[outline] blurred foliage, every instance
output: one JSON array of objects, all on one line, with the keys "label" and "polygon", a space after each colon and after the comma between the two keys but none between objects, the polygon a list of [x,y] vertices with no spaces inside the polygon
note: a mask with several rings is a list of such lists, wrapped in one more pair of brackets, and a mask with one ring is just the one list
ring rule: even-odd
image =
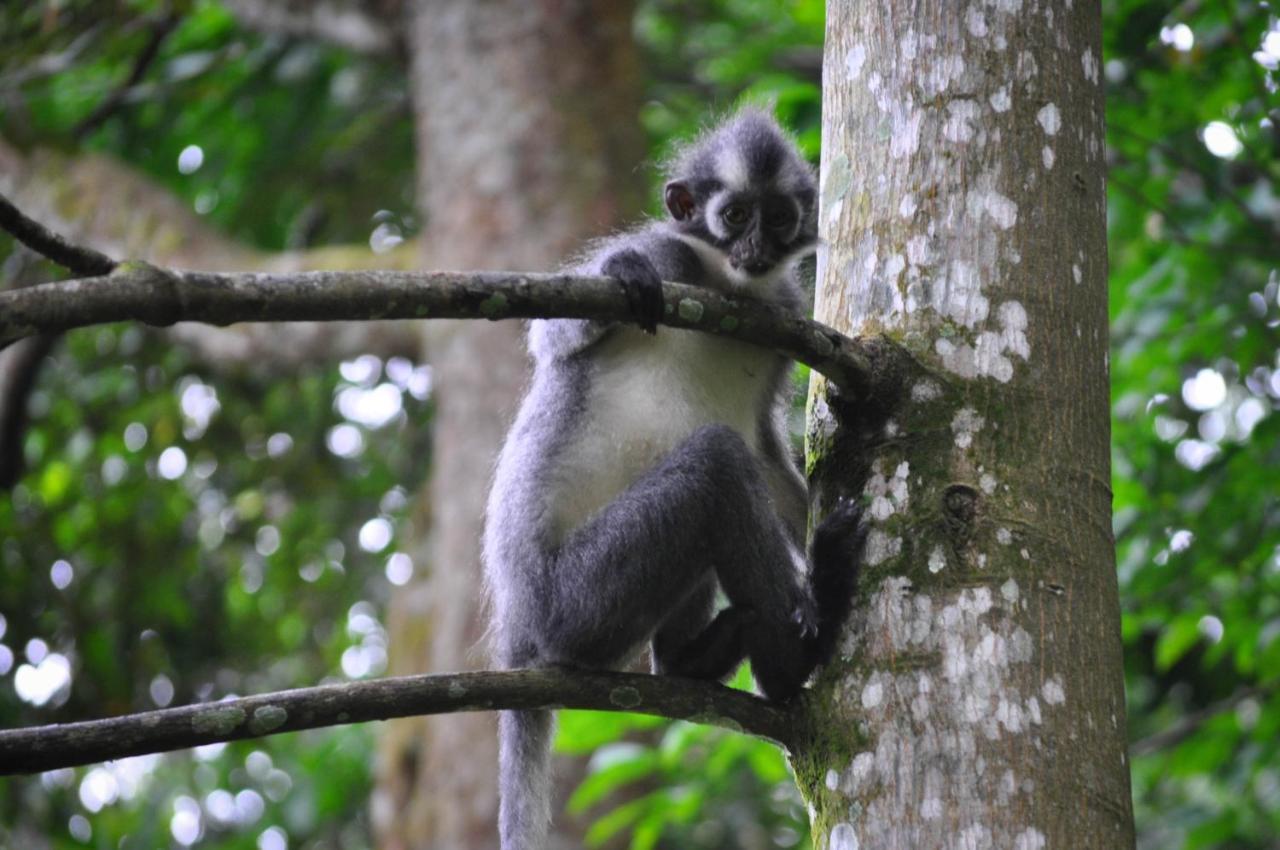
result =
[{"label": "blurred foliage", "polygon": [[[257,248],[278,248],[368,240],[371,217],[384,208],[414,228],[414,163],[406,77],[396,62],[358,57],[312,42],[245,32],[216,1],[166,3],[161,0],[65,0],[4,5],[0,13],[0,126],[10,144],[108,152],[124,158],[188,200],[223,231]],[[85,121],[124,84],[149,41],[171,15],[178,19],[138,82],[128,87],[111,117],[85,132]],[[192,146],[200,151],[200,164],[186,172],[179,170],[179,157]]]},{"label": "blurred foliage", "polygon": [[[392,584],[406,580],[407,555],[396,552],[392,530],[426,464],[429,372],[406,362],[364,358],[344,364],[340,373],[313,369],[285,382],[245,372],[213,374],[159,336],[130,326],[71,335],[46,368],[31,404],[34,427],[25,445],[29,474],[0,505],[0,671],[0,727],[91,717],[382,673],[387,635],[378,621]],[[55,771],[33,782],[0,781],[0,825],[1,846],[37,846],[16,839],[47,834],[52,846],[157,847],[182,834],[181,813],[199,801],[205,808],[201,847],[248,848],[273,825],[316,846],[365,847],[371,730],[354,728],[210,748],[192,754],[120,762],[83,771]],[[76,842],[76,818],[91,826],[92,841]]]},{"label": "blurred foliage", "polygon": [[[645,715],[577,711],[561,713],[556,749],[559,753],[591,754],[587,776],[568,801],[571,812],[601,812],[586,835],[588,846],[597,847],[622,832],[629,833],[631,850],[649,850],[656,847],[719,850],[808,847],[808,821],[804,806],[781,752],[768,743],[713,727],[679,722],[671,723]],[[744,666],[731,684],[740,688],[751,688],[750,671]]]},{"label": "blurred foliage", "polygon": [[[1143,848],[1272,848],[1280,828],[1280,421],[1280,322],[1277,75],[1280,29],[1266,4],[1105,0],[1116,515],[1139,832]],[[42,373],[26,447],[28,474],[0,509],[0,725],[35,724],[380,672],[382,603],[411,564],[384,535],[401,515],[426,466],[429,373],[414,364],[363,359],[282,382],[252,369],[214,371],[147,331],[113,328],[71,335]],[[110,153],[153,176],[226,233],[264,250],[366,240],[381,223],[413,230],[413,149],[404,71],[393,58],[356,57],[314,42],[248,33],[211,0],[63,0],[0,5],[0,137],[12,145]],[[0,782],[0,846],[153,848],[175,842],[207,848],[366,847],[371,730],[353,727]],[[623,835],[633,848],[807,847],[807,823],[783,761],[770,746],[717,730],[621,715],[565,713],[557,744],[563,752],[593,752],[589,774],[569,804],[594,816],[593,844]],[[655,162],[714,115],[744,99],[772,103],[816,160],[820,117],[818,66],[824,4],[815,0],[644,0],[635,27],[651,73],[643,116]],[[4,286],[55,273],[0,240]],[[154,59],[139,70],[139,57],[158,38]]]},{"label": "blurred foliage", "polygon": [[819,0],[702,0],[692,3],[679,0],[651,0],[640,4],[635,31],[650,70],[649,97],[641,116],[660,159],[668,153],[673,142],[693,135],[699,127],[713,122],[717,115],[743,102],[768,104],[796,134],[806,154],[817,163],[821,134],[820,48],[825,24],[825,4]]},{"label": "blurred foliage", "polygon": [[1115,520],[1124,617],[1135,800],[1142,848],[1274,848],[1280,821],[1280,469],[1280,295],[1276,271],[1280,258],[1280,100],[1277,96],[1280,33],[1275,16],[1264,3],[1184,4],[1168,15],[1159,3],[1107,2],[1104,56],[1108,107]]}]

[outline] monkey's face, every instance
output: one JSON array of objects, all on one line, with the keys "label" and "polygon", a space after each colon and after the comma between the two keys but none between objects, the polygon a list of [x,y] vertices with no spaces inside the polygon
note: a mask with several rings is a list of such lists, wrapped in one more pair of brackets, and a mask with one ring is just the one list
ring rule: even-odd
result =
[{"label": "monkey's face", "polygon": [[782,192],[771,186],[758,189],[748,186],[740,190],[733,190],[719,181],[707,181],[701,185],[674,180],[666,189],[667,206],[682,232],[699,239],[723,254],[730,269],[738,276],[749,278],[765,277],[789,264],[812,248],[817,240],[812,212],[814,193],[809,187],[793,192]]},{"label": "monkey's face", "polygon": [[802,226],[805,211],[794,197],[776,192],[732,192],[722,191],[713,196],[707,205],[705,215],[707,228],[735,271],[753,277],[766,275],[782,264],[793,259],[797,252],[812,244],[812,238]]}]

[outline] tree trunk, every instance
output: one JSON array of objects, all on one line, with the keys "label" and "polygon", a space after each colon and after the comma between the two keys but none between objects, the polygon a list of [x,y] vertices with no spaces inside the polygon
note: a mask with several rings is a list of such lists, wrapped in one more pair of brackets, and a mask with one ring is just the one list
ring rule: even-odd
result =
[{"label": "tree trunk", "polygon": [[[419,196],[426,223],[424,254],[436,268],[543,270],[559,265],[589,237],[603,235],[642,208],[643,176],[636,169],[645,149],[638,122],[640,66],[631,40],[632,4],[593,0],[548,4],[511,0],[420,0],[408,31],[419,157]],[[522,388],[525,372],[520,325],[455,322],[443,330],[432,322],[430,359],[436,380],[435,452],[431,482],[414,522],[410,544],[421,578],[392,599],[389,614],[391,674],[486,667],[479,557],[481,518],[493,462]],[[374,813],[382,848],[487,848],[496,846],[496,733],[491,715],[457,715],[391,723],[381,739]]]},{"label": "tree trunk", "polygon": [[909,16],[898,5],[835,0],[829,6],[825,64],[820,276],[817,318],[848,334],[886,333],[909,349],[914,361],[898,402],[869,437],[866,410],[843,411],[820,377],[812,386],[809,454],[816,506],[841,494],[864,494],[873,523],[858,605],[840,657],[825,672],[809,705],[814,743],[794,754],[798,778],[811,807],[816,847],[836,849],[1124,848],[1133,846],[1117,589],[1110,512],[1108,356],[1100,14],[1097,2],[918,0]]}]

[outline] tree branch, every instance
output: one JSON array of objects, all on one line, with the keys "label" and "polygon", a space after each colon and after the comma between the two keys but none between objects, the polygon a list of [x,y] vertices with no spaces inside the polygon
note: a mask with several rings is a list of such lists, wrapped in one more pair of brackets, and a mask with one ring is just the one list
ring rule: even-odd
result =
[{"label": "tree branch", "polygon": [[[181,272],[128,261],[109,276],[54,282],[0,294],[0,348],[27,336],[129,319],[161,327],[185,320],[225,326],[237,322],[332,321],[439,318],[472,319],[570,318],[628,321],[634,318],[622,288],[610,278],[509,272],[405,272],[387,271],[313,272],[290,274]],[[663,287],[666,326],[706,331],[771,348],[822,373],[856,398],[872,390],[876,359],[895,349],[850,339],[826,326],[784,313],[754,299],[732,297],[701,287],[666,282]]]},{"label": "tree branch", "polygon": [[4,196],[0,194],[0,228],[8,232],[33,251],[78,274],[95,276],[109,274],[116,266],[115,261],[95,250],[74,245],[23,214]]},{"label": "tree branch", "polygon": [[306,688],[89,721],[0,731],[0,775],[31,773],[125,757],[322,727],[416,715],[507,709],[554,709],[565,708],[635,712],[714,725],[754,735],[787,746],[792,738],[794,725],[790,711],[757,696],[712,683],[661,676],[547,669],[409,676]]},{"label": "tree branch", "polygon": [[23,443],[28,421],[28,401],[45,357],[51,353],[60,338],[57,334],[43,334],[0,352],[0,492],[7,492],[18,482],[24,470]]},{"label": "tree branch", "polygon": [[89,48],[94,47],[96,41],[110,28],[111,20],[105,16],[103,20],[92,24],[76,35],[69,45],[59,52],[45,54],[28,61],[8,74],[0,77],[0,94],[7,94],[34,80],[54,76],[62,73],[73,66]]},{"label": "tree branch", "polygon": [[152,24],[148,39],[135,59],[128,76],[72,131],[72,139],[80,142],[109,118],[124,103],[130,92],[141,80],[158,55],[165,40],[181,21],[175,13],[168,13]]},{"label": "tree branch", "polygon": [[1266,699],[1278,686],[1247,686],[1225,698],[1183,716],[1175,723],[1156,733],[1131,743],[1129,747],[1130,756],[1134,758],[1142,757],[1176,746],[1196,733],[1206,722],[1223,713],[1233,710],[1247,699],[1258,698]]}]

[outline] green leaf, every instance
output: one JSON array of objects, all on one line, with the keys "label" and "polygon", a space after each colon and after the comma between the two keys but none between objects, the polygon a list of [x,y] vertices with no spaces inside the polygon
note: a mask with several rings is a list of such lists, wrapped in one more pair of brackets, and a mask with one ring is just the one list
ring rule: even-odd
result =
[{"label": "green leaf", "polygon": [[637,745],[623,745],[619,744],[598,752],[597,756],[605,755],[605,759],[594,759],[591,772],[574,791],[567,804],[568,811],[580,813],[628,785],[653,774],[658,766],[658,756],[653,750]]},{"label": "green leaf", "polygon": [[1187,653],[1199,640],[1198,618],[1184,615],[1165,626],[1158,639],[1155,656],[1157,669],[1164,671],[1169,669]]},{"label": "green leaf", "polygon": [[620,806],[594,822],[588,829],[585,839],[588,846],[597,847],[620,832],[636,823],[653,804],[652,798],[646,796]]},{"label": "green leaf", "polygon": [[671,721],[656,716],[618,712],[598,712],[579,710],[568,710],[559,712],[557,733],[554,745],[554,751],[567,754],[579,754],[588,753],[605,744],[619,740],[631,732],[656,728]]}]

